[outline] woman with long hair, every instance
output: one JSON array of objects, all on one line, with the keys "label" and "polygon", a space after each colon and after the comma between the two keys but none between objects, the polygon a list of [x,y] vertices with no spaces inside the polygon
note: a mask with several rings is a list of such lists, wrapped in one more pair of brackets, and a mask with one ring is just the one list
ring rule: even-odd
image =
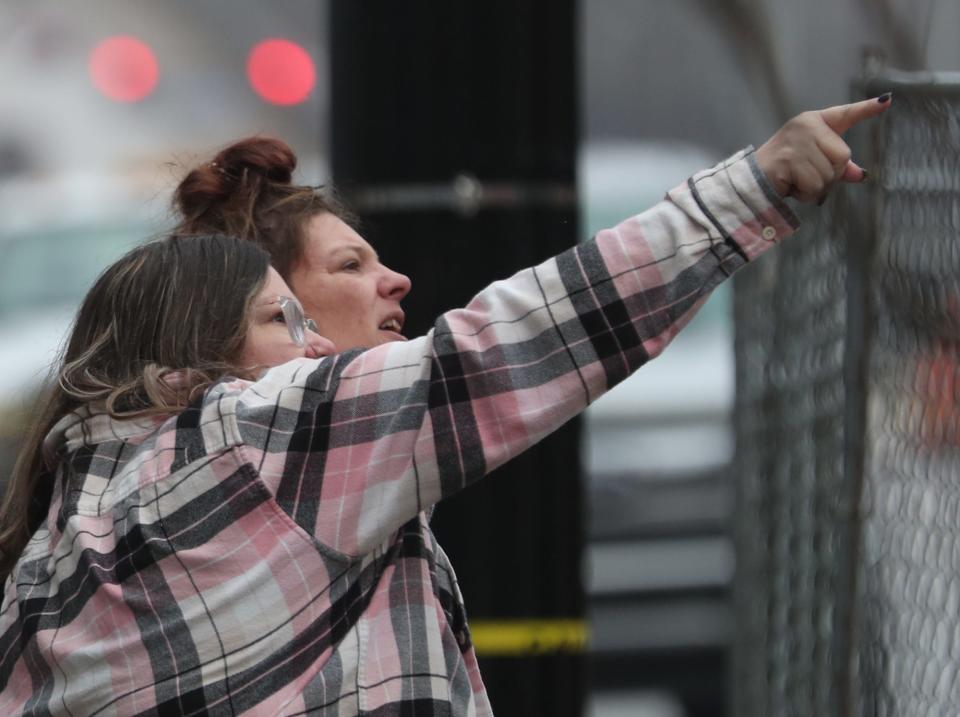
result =
[{"label": "woman with long hair", "polygon": [[[316,333],[285,281],[254,242],[217,235],[174,236],[136,248],[104,272],[83,302],[49,397],[21,453],[0,511],[0,551],[5,582],[0,617],[0,714],[374,714],[481,715],[490,713],[453,571],[428,526],[428,508],[534,444],[662,350],[720,281],[791,233],[797,221],[779,197],[790,192],[811,200],[838,177],[863,178],[846,153],[825,164],[824,143],[833,143],[838,124],[872,116],[883,108],[863,102],[784,126],[759,158],[750,150],[696,175],[652,209],[556,257],[483,289],[465,308],[444,313],[425,336],[401,342],[373,303],[373,348],[338,353]],[[397,290],[379,299],[399,302]]]}]

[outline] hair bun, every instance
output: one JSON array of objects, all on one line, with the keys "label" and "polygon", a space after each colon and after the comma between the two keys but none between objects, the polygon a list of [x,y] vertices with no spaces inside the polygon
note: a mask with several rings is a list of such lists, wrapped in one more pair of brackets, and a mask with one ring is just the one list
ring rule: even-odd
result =
[{"label": "hair bun", "polygon": [[212,163],[219,172],[237,180],[243,176],[244,171],[257,174],[273,182],[281,184],[290,184],[297,162],[296,156],[288,145],[281,140],[261,137],[251,137],[237,142],[222,150],[214,159]]},{"label": "hair bun", "polygon": [[251,137],[235,142],[218,153],[213,160],[197,167],[189,172],[180,183],[174,193],[173,204],[182,217],[188,220],[195,220],[214,206],[246,200],[256,201],[264,182],[250,180],[259,178],[273,184],[290,185],[297,160],[289,145],[279,139],[260,137]]}]

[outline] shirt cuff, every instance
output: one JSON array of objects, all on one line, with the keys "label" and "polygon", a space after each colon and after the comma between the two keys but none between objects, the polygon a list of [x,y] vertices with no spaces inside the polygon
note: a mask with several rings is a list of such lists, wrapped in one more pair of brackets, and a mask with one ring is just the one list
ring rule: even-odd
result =
[{"label": "shirt cuff", "polygon": [[710,169],[697,173],[684,184],[671,191],[668,196],[721,240],[732,240],[748,259],[752,260],[795,231],[801,225],[798,217],[774,189],[756,162],[754,147],[748,147]]}]

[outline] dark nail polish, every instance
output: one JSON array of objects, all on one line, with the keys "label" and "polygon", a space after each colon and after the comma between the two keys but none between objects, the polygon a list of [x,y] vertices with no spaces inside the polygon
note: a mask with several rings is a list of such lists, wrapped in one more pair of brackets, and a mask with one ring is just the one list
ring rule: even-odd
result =
[{"label": "dark nail polish", "polygon": [[828,193],[824,193],[817,201],[817,206],[822,206],[826,201],[828,197]]},{"label": "dark nail polish", "polygon": [[892,92],[887,92],[877,97],[877,102],[883,104],[889,102],[892,96]]},{"label": "dark nail polish", "polygon": [[864,182],[868,181],[869,177],[869,173],[866,169],[862,169],[862,175],[861,182]]}]

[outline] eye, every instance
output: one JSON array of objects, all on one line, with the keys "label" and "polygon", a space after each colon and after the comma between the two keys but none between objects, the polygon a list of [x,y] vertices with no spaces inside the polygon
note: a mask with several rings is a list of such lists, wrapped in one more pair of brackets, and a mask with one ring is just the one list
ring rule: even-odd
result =
[{"label": "eye", "polygon": [[271,315],[270,321],[284,324],[286,323],[284,315],[282,311],[279,311],[272,316]]},{"label": "eye", "polygon": [[355,259],[351,259],[341,264],[341,270],[346,271],[360,271],[360,262]]}]

